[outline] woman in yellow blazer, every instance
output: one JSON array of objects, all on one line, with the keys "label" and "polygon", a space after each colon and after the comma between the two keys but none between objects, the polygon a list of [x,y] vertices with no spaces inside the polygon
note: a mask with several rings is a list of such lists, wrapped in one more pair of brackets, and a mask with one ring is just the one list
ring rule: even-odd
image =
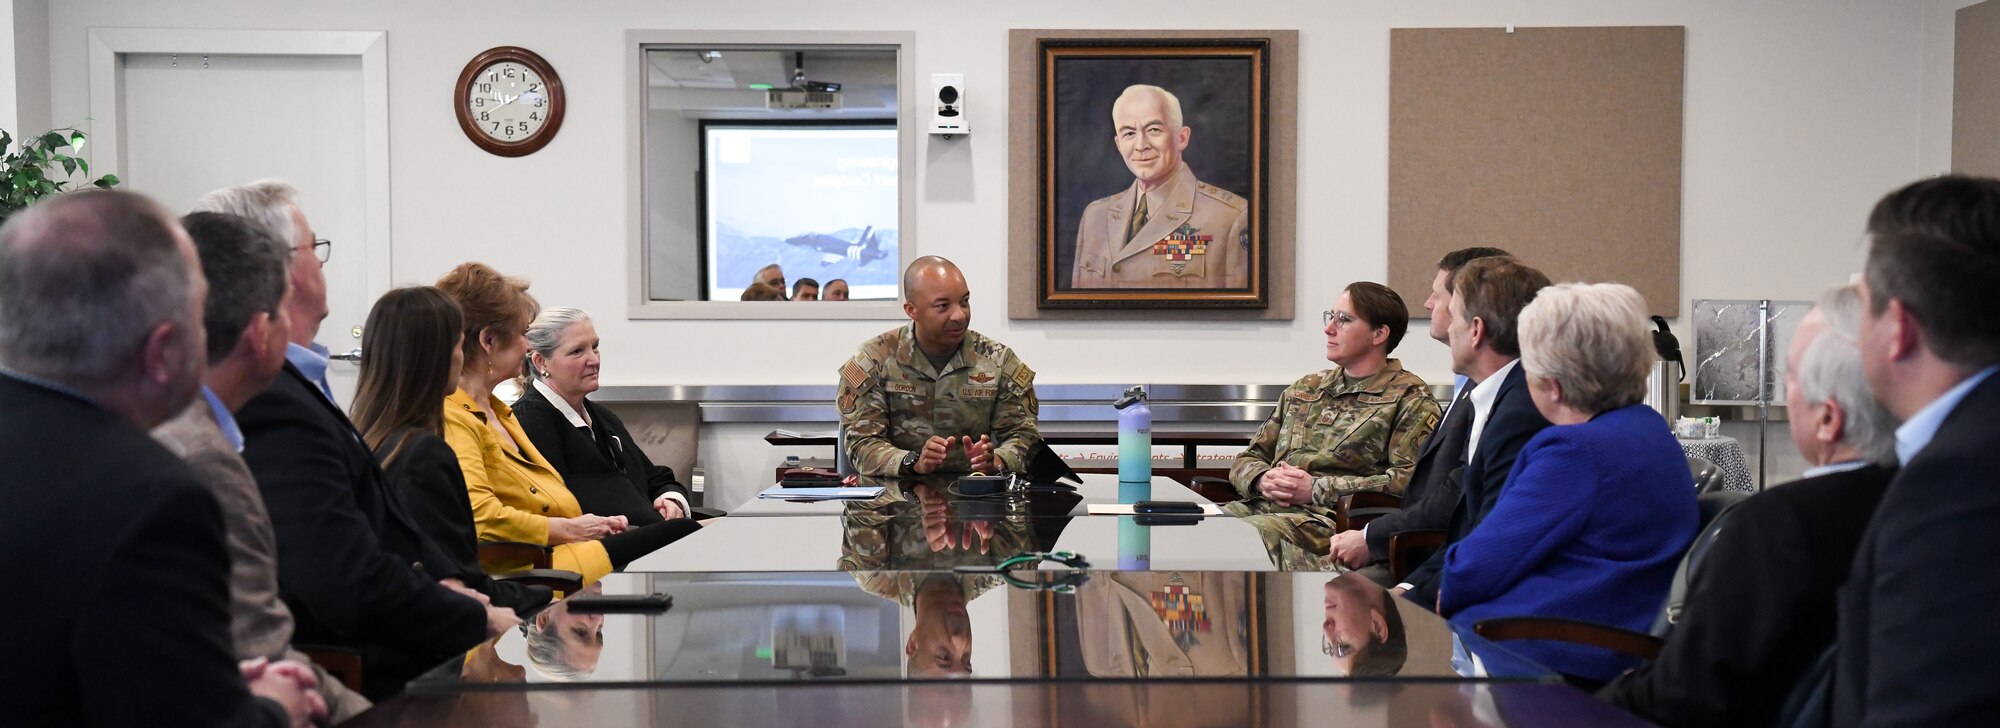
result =
[{"label": "woman in yellow blazer", "polygon": [[[463,469],[479,540],[536,543],[553,545],[552,567],[581,573],[589,583],[699,528],[693,520],[681,519],[634,529],[623,516],[604,517],[584,513],[560,476],[526,436],[509,406],[491,394],[496,385],[519,374],[528,349],[524,334],[537,308],[524,280],[504,276],[481,263],[465,263],[438,280],[437,287],[455,300],[464,312],[463,362],[457,390],[443,403],[444,439],[452,446]],[[524,566],[494,564],[488,569]]]}]

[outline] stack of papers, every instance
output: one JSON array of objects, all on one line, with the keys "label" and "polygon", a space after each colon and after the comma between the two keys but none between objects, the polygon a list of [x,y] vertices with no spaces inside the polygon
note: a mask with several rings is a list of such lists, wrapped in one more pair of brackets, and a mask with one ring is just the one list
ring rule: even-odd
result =
[{"label": "stack of papers", "polygon": [[864,500],[876,498],[882,495],[884,488],[880,486],[858,487],[839,486],[831,487],[794,487],[790,488],[774,486],[759,493],[759,499],[798,501],[840,500]]}]

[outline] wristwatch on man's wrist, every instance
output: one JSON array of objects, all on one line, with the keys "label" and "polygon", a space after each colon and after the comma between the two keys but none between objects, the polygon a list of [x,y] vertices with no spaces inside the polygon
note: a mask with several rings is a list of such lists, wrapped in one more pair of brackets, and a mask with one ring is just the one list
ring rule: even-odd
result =
[{"label": "wristwatch on man's wrist", "polygon": [[919,459],[920,452],[913,450],[906,453],[900,464],[899,473],[905,475],[916,474],[915,467]]}]

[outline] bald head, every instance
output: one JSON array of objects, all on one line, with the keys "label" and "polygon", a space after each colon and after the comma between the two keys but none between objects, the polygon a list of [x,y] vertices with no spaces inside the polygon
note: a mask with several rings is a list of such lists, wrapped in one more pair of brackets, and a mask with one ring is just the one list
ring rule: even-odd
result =
[{"label": "bald head", "polygon": [[13,217],[0,230],[0,363],[25,374],[68,385],[105,398],[139,396],[144,402],[104,401],[105,407],[148,415],[168,414],[185,405],[199,381],[206,352],[199,315],[205,288],[191,243],[172,216],[155,202],[134,193],[93,190],[50,198]]},{"label": "bald head", "polygon": [[962,281],[963,277],[957,266],[947,259],[940,256],[923,256],[912,262],[905,270],[902,285],[903,294],[906,301],[916,301],[920,298],[917,289],[920,282],[926,280],[946,280],[954,276]]},{"label": "bald head", "polygon": [[944,356],[957,349],[962,342],[969,323],[970,297],[966,281],[957,267],[947,259],[936,256],[925,256],[911,263],[905,272],[903,281],[904,309],[913,322],[917,344],[932,356]]}]

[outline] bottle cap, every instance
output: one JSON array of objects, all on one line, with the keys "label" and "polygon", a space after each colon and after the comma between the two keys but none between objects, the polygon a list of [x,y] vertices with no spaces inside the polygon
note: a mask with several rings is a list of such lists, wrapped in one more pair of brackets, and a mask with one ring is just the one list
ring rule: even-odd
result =
[{"label": "bottle cap", "polygon": [[1143,385],[1134,385],[1126,390],[1119,400],[1113,403],[1115,409],[1123,409],[1137,403],[1144,403],[1148,401],[1147,393]]}]

